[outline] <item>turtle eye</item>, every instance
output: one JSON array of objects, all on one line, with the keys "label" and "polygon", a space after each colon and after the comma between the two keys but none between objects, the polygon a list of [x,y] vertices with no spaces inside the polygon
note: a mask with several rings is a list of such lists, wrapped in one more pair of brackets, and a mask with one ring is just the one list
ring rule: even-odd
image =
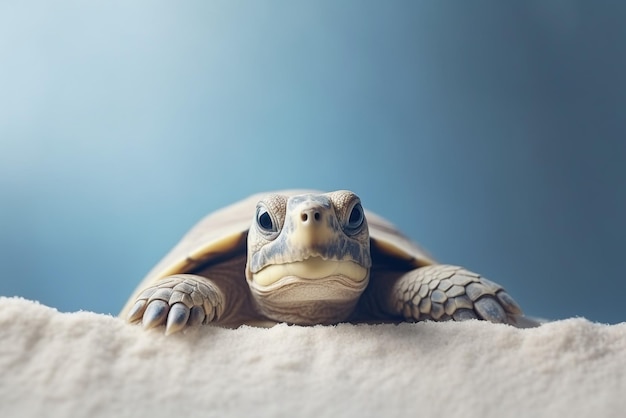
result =
[{"label": "turtle eye", "polygon": [[346,224],[346,229],[350,232],[356,232],[360,228],[363,223],[364,219],[364,211],[362,205],[358,203],[354,205],[351,211]]},{"label": "turtle eye", "polygon": [[267,232],[276,232],[276,226],[268,210],[262,206],[258,208],[256,218],[257,224],[262,231]]}]

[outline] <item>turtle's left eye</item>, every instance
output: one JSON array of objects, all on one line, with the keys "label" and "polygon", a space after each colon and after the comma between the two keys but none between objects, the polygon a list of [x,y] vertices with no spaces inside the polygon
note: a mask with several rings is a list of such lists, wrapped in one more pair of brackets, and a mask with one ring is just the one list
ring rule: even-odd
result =
[{"label": "turtle's left eye", "polygon": [[346,229],[351,232],[356,232],[360,227],[363,223],[364,219],[364,211],[362,205],[358,203],[354,205],[351,211],[346,224]]},{"label": "turtle's left eye", "polygon": [[257,224],[262,231],[270,233],[272,232],[276,232],[276,225],[271,216],[269,212],[266,208],[262,206],[258,208],[256,218]]}]

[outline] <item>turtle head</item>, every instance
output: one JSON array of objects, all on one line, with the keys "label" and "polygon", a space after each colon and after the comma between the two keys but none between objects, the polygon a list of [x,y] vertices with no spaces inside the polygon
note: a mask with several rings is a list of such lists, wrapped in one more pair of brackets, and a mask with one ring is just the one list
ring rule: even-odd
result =
[{"label": "turtle head", "polygon": [[259,202],[248,235],[248,254],[246,270],[246,278],[258,307],[263,314],[274,320],[306,325],[335,323],[347,319],[368,283],[371,264],[369,233],[364,211],[358,196],[349,191],[336,191],[331,193],[288,196],[277,194],[268,195]]}]

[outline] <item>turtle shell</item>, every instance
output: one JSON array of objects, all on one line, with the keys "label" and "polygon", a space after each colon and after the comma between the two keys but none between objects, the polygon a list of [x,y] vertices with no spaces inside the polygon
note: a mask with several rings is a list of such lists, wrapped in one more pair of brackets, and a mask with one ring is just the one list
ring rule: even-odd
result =
[{"label": "turtle shell", "polygon": [[[292,196],[309,193],[318,194],[323,192],[312,190],[282,190],[256,194],[207,215],[185,234],[180,241],[146,276],[138,286],[120,314],[124,316],[132,306],[139,292],[153,283],[163,278],[174,274],[189,273],[208,263],[217,263],[222,259],[245,253],[246,247],[247,233],[252,223],[257,203],[265,196],[271,193]],[[373,265],[390,265],[390,261],[396,261],[407,269],[436,263],[434,259],[423,249],[400,232],[390,222],[366,209],[365,214],[369,227]],[[385,263],[380,262],[380,258],[385,258]],[[244,281],[243,270],[241,276]]]}]

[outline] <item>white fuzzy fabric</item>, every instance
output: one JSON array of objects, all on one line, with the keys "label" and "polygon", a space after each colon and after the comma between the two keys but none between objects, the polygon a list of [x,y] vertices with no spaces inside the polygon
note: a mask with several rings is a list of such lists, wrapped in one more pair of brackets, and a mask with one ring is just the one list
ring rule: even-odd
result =
[{"label": "white fuzzy fabric", "polygon": [[281,325],[268,329],[245,327],[234,330],[206,326],[167,338],[157,331],[144,332],[140,327],[127,325],[117,318],[88,312],[65,313],[22,299],[0,297],[0,417],[120,417],[124,416],[177,417],[263,417],[442,417],[455,416],[472,417],[611,417],[626,416],[626,323],[602,326],[583,319],[568,319],[525,330],[480,321],[391,325],[349,325],[305,327]]}]

